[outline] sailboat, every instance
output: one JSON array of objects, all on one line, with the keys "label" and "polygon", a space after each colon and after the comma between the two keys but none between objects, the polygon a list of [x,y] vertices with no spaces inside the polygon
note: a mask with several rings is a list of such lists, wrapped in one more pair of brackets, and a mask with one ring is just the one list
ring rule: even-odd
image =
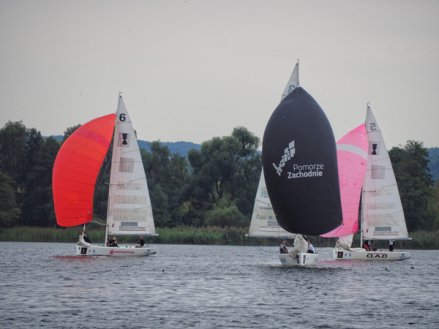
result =
[{"label": "sailboat", "polygon": [[[279,226],[268,195],[263,169],[261,173],[254,204],[254,206],[249,229],[248,237],[263,238],[294,239],[296,234],[288,232]],[[299,63],[297,62],[281,97],[281,101],[299,85]]]},{"label": "sailboat", "polygon": [[[361,188],[361,200],[360,219],[361,223],[360,240],[360,246],[364,240],[389,240],[393,248],[393,241],[409,239],[403,210],[396,180],[389,155],[380,129],[369,105],[368,104],[365,125],[365,133],[358,133],[356,141],[352,142],[353,138],[351,138],[350,150],[354,149],[352,144],[357,143],[357,165],[349,165],[346,160],[351,157],[351,163],[355,163],[353,152],[352,154],[339,157],[339,166],[350,169],[340,172],[340,179],[343,213],[343,225],[328,234],[322,236],[327,237],[339,237],[334,250],[334,259],[375,260],[403,260],[411,257],[409,252],[388,250],[367,250],[363,248],[352,248],[353,236],[358,230],[358,208],[360,201],[359,185]],[[355,185],[355,190],[348,193],[344,192],[345,185]],[[365,160],[367,164],[365,169],[359,167],[358,163]],[[343,139],[338,144],[343,144]]]},{"label": "sailboat", "polygon": [[297,80],[296,86],[288,93],[284,93],[284,98],[269,119],[264,133],[262,150],[263,172],[260,179],[264,178],[266,188],[275,217],[280,227],[285,231],[295,235],[295,247],[288,253],[280,254],[281,263],[285,265],[308,265],[315,264],[318,259],[318,254],[307,253],[307,243],[302,235],[317,235],[328,232],[339,225],[342,217],[338,179],[336,149],[334,136],[328,119],[316,101],[299,85]]},{"label": "sailboat", "polygon": [[123,235],[140,236],[155,236],[156,234],[146,177],[134,129],[121,95],[119,95],[116,114],[110,114],[92,120],[78,128],[62,145],[55,160],[52,177],[52,186],[56,219],[59,226],[66,227],[85,225],[93,220],[93,204],[94,190],[98,175],[112,140],[113,142],[105,238],[105,243],[100,245],[84,241],[82,234],[76,246],[76,254],[88,256],[147,256],[157,253],[153,249],[143,245],[109,246],[105,244],[109,236]]},{"label": "sailboat", "polygon": [[[297,234],[288,232],[279,226],[268,195],[264,174],[262,169],[255,199],[253,211],[249,229],[249,233],[245,236],[256,238],[272,238],[290,240],[294,240]],[[281,97],[281,101],[293,91],[299,84],[299,63],[297,62]],[[302,266],[303,264],[303,260],[308,259],[308,264],[314,260],[313,263],[317,262],[317,257],[312,255],[308,258],[304,255],[300,255],[297,259],[302,259]],[[281,256],[281,261],[286,257]]]}]

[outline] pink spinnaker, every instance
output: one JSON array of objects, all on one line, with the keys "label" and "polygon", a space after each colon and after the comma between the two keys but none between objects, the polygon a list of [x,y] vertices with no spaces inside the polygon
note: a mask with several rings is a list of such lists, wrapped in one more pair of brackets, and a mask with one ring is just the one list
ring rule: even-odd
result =
[{"label": "pink spinnaker", "polygon": [[358,221],[360,197],[366,170],[367,160],[368,142],[365,124],[364,123],[352,130],[341,138],[337,143],[337,157],[339,178],[343,220],[340,226],[329,232],[320,236],[328,238],[339,237],[356,233],[359,226]]}]

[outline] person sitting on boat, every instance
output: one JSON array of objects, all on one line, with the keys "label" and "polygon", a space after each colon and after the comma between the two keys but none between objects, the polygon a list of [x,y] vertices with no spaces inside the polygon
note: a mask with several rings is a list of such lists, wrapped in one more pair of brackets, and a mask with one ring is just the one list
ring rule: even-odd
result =
[{"label": "person sitting on boat", "polygon": [[88,243],[91,243],[91,241],[85,231],[82,232],[84,241]]},{"label": "person sitting on boat", "polygon": [[136,244],[136,248],[142,248],[144,246],[145,242],[143,236],[140,236],[139,239]]},{"label": "person sitting on boat", "polygon": [[366,250],[366,251],[370,251],[371,250],[370,247],[369,242],[368,240],[364,242],[362,248]]},{"label": "person sitting on boat", "polygon": [[309,240],[310,239],[306,239],[308,243],[308,246],[307,253],[311,253],[315,254],[316,252],[316,251],[313,245]]},{"label": "person sitting on boat", "polygon": [[280,245],[280,253],[283,254],[287,254],[288,252],[287,243],[286,239],[285,241],[284,239]]},{"label": "person sitting on boat", "polygon": [[368,240],[364,243],[366,244],[363,244],[363,248],[367,251],[374,251],[378,250],[374,247],[373,242],[372,240]]},{"label": "person sitting on boat", "polygon": [[389,250],[391,253],[394,249],[394,245],[393,247],[394,244],[394,241],[393,240],[389,240]]},{"label": "person sitting on boat", "polygon": [[306,253],[308,248],[308,244],[307,242],[301,234],[297,234],[294,240],[294,245],[292,249],[290,250],[289,254],[294,258],[296,258],[299,253]]},{"label": "person sitting on boat", "polygon": [[79,242],[77,243],[87,243],[91,244],[91,240],[88,237],[85,231],[82,231],[79,237]]},{"label": "person sitting on boat", "polygon": [[118,247],[118,245],[117,240],[115,236],[114,236],[112,237],[111,237],[107,243],[107,246],[112,247]]}]

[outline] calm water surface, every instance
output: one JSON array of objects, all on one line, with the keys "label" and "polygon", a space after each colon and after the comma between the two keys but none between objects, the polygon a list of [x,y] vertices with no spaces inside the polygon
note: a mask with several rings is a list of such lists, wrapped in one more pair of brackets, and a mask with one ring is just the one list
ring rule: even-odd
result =
[{"label": "calm water surface", "polygon": [[314,268],[284,268],[279,266],[277,247],[262,247],[170,245],[154,245],[158,255],[143,258],[73,257],[74,245],[55,243],[14,243],[0,242],[1,251],[0,294],[0,328],[338,328],[439,328],[439,251],[411,251],[412,259],[399,262],[363,262],[331,260],[331,249],[320,248],[320,264]]}]

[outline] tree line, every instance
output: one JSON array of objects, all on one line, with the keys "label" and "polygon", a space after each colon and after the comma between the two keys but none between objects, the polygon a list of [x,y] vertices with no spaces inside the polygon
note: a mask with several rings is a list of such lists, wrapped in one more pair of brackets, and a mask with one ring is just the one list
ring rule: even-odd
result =
[{"label": "tree line", "polygon": [[[142,149],[141,153],[148,182],[155,222],[158,227],[194,226],[247,227],[250,221],[255,196],[262,166],[261,155],[258,150],[259,138],[243,127],[236,127],[229,136],[215,137],[203,143],[200,149],[193,149],[188,152],[187,157],[174,153],[158,141],[151,142],[149,151]],[[28,128],[21,121],[7,123],[0,130],[0,228],[24,226],[56,227],[53,205],[51,182],[53,164],[57,153],[62,143],[78,126],[67,128],[61,142],[52,137],[43,137],[39,131],[34,128]],[[409,231],[439,229],[439,184],[435,185],[429,171],[428,152],[421,142],[409,141],[404,147],[394,147],[389,152],[397,179]],[[107,154],[96,185],[94,211],[94,216],[103,220],[106,218],[109,174],[111,154]]]}]

